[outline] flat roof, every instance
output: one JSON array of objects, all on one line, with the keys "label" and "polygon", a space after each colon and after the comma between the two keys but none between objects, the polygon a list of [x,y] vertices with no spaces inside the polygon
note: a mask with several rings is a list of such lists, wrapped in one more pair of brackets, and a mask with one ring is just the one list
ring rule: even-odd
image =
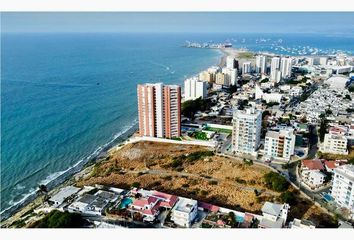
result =
[{"label": "flat roof", "polygon": [[192,211],[191,210],[193,206],[197,206],[197,201],[192,199],[189,199],[181,197],[180,196],[179,200],[176,205],[175,210],[188,213]]},{"label": "flat roof", "polygon": [[262,208],[262,212],[265,213],[272,215],[277,216],[279,215],[283,207],[283,205],[279,204],[277,204],[269,202],[265,202],[265,203]]},{"label": "flat roof", "polygon": [[56,194],[49,199],[49,201],[56,202],[58,202],[60,204],[64,202],[67,198],[80,191],[82,189],[72,186],[67,186],[62,189]]}]

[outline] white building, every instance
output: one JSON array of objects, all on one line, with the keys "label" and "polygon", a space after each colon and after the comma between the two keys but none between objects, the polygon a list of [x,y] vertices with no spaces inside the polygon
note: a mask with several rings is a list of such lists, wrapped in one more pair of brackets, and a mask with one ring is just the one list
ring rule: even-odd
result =
[{"label": "white building", "polygon": [[267,103],[272,102],[282,103],[281,102],[281,100],[283,96],[281,93],[264,93],[262,99],[264,99]]},{"label": "white building", "polygon": [[294,219],[293,221],[289,223],[289,228],[294,229],[315,229],[315,225],[311,222],[307,220],[303,220],[295,218]]},{"label": "white building", "polygon": [[251,73],[251,62],[244,62],[243,65],[242,70],[242,74],[246,74]]},{"label": "white building", "polygon": [[280,70],[281,72],[282,78],[287,78],[291,76],[292,63],[292,59],[289,57],[285,57],[287,58],[281,58]]},{"label": "white building", "polygon": [[262,74],[266,73],[266,56],[262,55],[257,55],[256,58],[256,72],[259,73],[264,73]]},{"label": "white building", "polygon": [[231,56],[227,56],[226,61],[226,68],[231,69],[235,69],[236,67],[236,62],[235,58]]},{"label": "white building", "polygon": [[327,133],[324,138],[324,142],[321,144],[320,151],[325,153],[340,154],[347,155],[348,153],[347,146],[348,142],[346,137],[340,134]]},{"label": "white building", "polygon": [[264,149],[264,155],[266,158],[278,160],[289,161],[292,155],[294,155],[295,141],[295,135],[293,131],[293,129],[283,129],[278,132],[274,131],[268,131],[265,138]]},{"label": "white building", "polygon": [[235,110],[233,117],[233,124],[232,145],[232,149],[235,154],[246,154],[257,155],[257,151],[259,147],[260,143],[261,128],[262,120],[262,111],[256,109],[252,107],[245,110]]},{"label": "white building", "polygon": [[322,186],[325,180],[325,174],[321,172],[325,169],[324,168],[323,164],[320,159],[317,159],[313,160],[302,160],[301,165],[301,180],[309,187],[313,189]]},{"label": "white building", "polygon": [[179,197],[178,201],[172,209],[171,220],[176,224],[183,227],[190,227],[197,215],[198,208],[198,204],[196,200]]},{"label": "white building", "polygon": [[69,198],[81,190],[82,189],[72,186],[67,186],[62,189],[56,194],[49,199],[49,202],[53,203],[53,206],[56,207],[60,206],[61,205]]},{"label": "white building", "polygon": [[276,80],[277,74],[277,70],[281,69],[280,68],[280,58],[278,57],[273,57],[271,60],[271,66],[270,70],[271,80],[274,81]]},{"label": "white building", "polygon": [[354,182],[354,165],[348,164],[339,167],[334,170],[333,184],[332,186],[331,195],[334,199],[334,200],[339,206],[344,207],[348,209],[353,213],[354,213],[354,190],[353,186]]},{"label": "white building", "polygon": [[259,224],[259,228],[280,228],[284,227],[285,224],[287,219],[288,212],[290,208],[291,207],[287,204],[277,204],[269,202],[265,202],[265,203],[262,208],[262,215],[263,215],[262,219]]},{"label": "white building", "polygon": [[289,91],[289,95],[293,97],[299,97],[303,92],[302,88],[298,86],[296,86],[292,87]]},{"label": "white building", "polygon": [[189,78],[184,81],[184,96],[185,100],[192,100],[196,99],[200,97],[203,99],[206,98],[207,94],[207,83],[202,81],[200,81],[196,78]]},{"label": "white building", "polygon": [[237,78],[238,74],[237,69],[225,68],[223,68],[222,71],[222,73],[224,73],[226,78],[227,78],[228,83],[231,85],[236,85],[237,83]]}]

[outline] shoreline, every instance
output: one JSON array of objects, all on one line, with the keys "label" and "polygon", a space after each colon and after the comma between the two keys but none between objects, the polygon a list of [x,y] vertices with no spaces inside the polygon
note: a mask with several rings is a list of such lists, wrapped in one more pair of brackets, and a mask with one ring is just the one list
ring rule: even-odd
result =
[{"label": "shoreline", "polygon": [[[103,147],[98,153],[97,155],[92,157],[85,162],[83,162],[81,167],[79,166],[81,162],[79,162],[74,165],[70,167],[62,174],[58,176],[59,179],[55,178],[50,182],[46,184],[48,190],[48,194],[52,195],[57,192],[62,188],[70,184],[74,183],[80,178],[88,174],[93,167],[98,163],[106,159],[109,155],[111,151],[119,150],[122,147],[130,143],[130,141],[138,131],[135,129],[138,123],[136,123],[115,139],[111,140],[112,142],[108,142],[107,146]],[[0,221],[0,228],[5,227],[10,225],[17,220],[23,215],[24,215],[29,211],[44,202],[44,195],[39,192],[38,188],[33,192],[28,194],[28,197],[21,200],[16,204],[5,209],[1,212]],[[218,64],[216,65],[223,68],[226,64],[226,58],[231,54],[227,51],[224,51],[224,49],[218,49],[222,54]],[[116,142],[118,138],[122,138],[121,140]],[[127,134],[127,136],[123,135]],[[74,168],[78,167],[78,169]],[[83,161],[84,159],[80,160]]]}]

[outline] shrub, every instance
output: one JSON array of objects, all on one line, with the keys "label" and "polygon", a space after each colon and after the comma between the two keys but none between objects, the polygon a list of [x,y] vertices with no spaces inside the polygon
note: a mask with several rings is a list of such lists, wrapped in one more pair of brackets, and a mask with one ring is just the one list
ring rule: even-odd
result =
[{"label": "shrub", "polygon": [[294,193],[289,191],[284,191],[286,192],[281,193],[279,197],[280,199],[283,203],[287,203],[292,205],[296,203],[296,198]]},{"label": "shrub", "polygon": [[139,188],[140,187],[140,183],[139,182],[136,182],[132,183],[131,187],[134,188]]},{"label": "shrub", "polygon": [[86,224],[86,222],[82,217],[81,215],[76,213],[62,212],[57,210],[53,210],[46,216],[42,219],[34,223],[31,227],[38,228],[77,228],[81,227]]},{"label": "shrub", "polygon": [[215,180],[210,180],[209,183],[211,185],[217,185],[219,183]]},{"label": "shrub", "polygon": [[277,173],[273,172],[268,172],[270,173],[265,174],[263,178],[266,186],[268,188],[278,192],[282,192],[288,189],[289,184],[285,178]]}]

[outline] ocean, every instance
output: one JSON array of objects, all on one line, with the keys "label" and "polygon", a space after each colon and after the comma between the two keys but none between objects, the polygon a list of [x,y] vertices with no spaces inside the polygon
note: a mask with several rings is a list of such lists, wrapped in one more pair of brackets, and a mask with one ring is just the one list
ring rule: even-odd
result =
[{"label": "ocean", "polygon": [[237,47],[246,47],[251,50],[284,53],[283,47],[291,56],[295,48],[300,49],[304,46],[308,49],[315,48],[329,52],[340,50],[349,53],[354,53],[353,38],[343,36],[313,35],[219,34],[189,34],[105,33],[2,33],[1,40],[1,194],[1,211],[4,213],[23,202],[31,199],[39,184],[48,184],[50,188],[81,168],[88,161],[113,144],[122,141],[137,129],[137,110],[136,85],[140,83],[161,81],[167,84],[183,84],[184,79],[220,62],[221,53],[214,49],[195,49],[182,47],[186,40],[195,41],[231,42]]}]

